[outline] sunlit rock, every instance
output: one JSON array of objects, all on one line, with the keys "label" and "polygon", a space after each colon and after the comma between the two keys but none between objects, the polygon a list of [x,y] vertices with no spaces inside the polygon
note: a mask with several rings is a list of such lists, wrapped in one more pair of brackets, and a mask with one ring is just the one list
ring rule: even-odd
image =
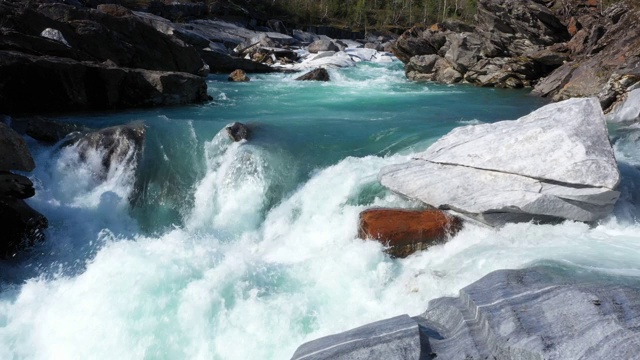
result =
[{"label": "sunlit rock", "polygon": [[482,214],[481,219],[488,222],[518,221],[534,219],[538,216],[585,221],[593,221],[603,218],[611,212],[619,194],[615,189],[621,178],[609,139],[605,121],[597,99],[574,99],[546,106],[518,120],[460,127],[443,137],[409,163],[382,168],[380,182],[393,191],[442,209],[450,209],[469,214]]}]

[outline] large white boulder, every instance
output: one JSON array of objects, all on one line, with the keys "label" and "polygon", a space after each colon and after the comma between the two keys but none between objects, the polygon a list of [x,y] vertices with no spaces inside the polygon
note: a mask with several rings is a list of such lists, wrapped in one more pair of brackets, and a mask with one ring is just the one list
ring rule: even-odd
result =
[{"label": "large white boulder", "polygon": [[439,140],[409,163],[382,168],[379,178],[383,185],[396,192],[439,208],[450,209],[469,214],[483,214],[477,218],[490,223],[505,221],[552,217],[583,221],[593,221],[603,218],[611,212],[619,194],[615,189],[621,179],[609,140],[605,120],[596,98],[584,99],[573,99],[549,105],[515,121],[504,121],[492,124],[473,125],[455,129]]}]

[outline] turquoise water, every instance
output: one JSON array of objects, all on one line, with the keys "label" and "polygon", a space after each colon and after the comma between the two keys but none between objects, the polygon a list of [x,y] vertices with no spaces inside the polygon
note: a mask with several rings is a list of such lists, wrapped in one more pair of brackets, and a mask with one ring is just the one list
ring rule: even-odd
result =
[{"label": "turquoise water", "polygon": [[[373,206],[412,207],[421,206],[390,193],[377,184],[377,173],[382,166],[403,162],[457,126],[517,118],[545,104],[523,91],[417,84],[405,80],[400,63],[387,64],[360,63],[357,67],[330,71],[332,83],[294,82],[295,75],[254,75],[250,83],[227,83],[224,76],[210,78],[208,84],[213,101],[205,105],[101,114],[80,115],[60,119],[96,127],[142,121],[148,127],[145,148],[137,168],[121,164],[103,180],[95,180],[96,165],[80,160],[75,148],[44,147],[31,140],[38,168],[32,175],[38,193],[29,203],[50,218],[49,240],[26,255],[0,265],[0,359],[288,359],[302,342],[402,313],[415,315],[424,311],[429,299],[450,295],[493,270],[553,261],[580,273],[602,273],[625,277],[640,277],[639,178],[640,157],[629,134],[621,133],[615,147],[623,175],[623,195],[614,215],[595,227],[570,222],[558,225],[515,224],[494,230],[468,225],[451,241],[401,260],[389,259],[380,244],[357,239],[358,212]],[[222,129],[235,120],[251,125],[253,135],[249,142],[231,143]]]}]

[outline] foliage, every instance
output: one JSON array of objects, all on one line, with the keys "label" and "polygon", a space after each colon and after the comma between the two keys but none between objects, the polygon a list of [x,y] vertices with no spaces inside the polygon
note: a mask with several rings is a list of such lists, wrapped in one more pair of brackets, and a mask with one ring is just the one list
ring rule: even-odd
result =
[{"label": "foliage", "polygon": [[477,5],[477,0],[267,0],[257,1],[253,0],[250,5],[259,10],[269,14],[273,14],[280,18],[286,18],[290,22],[298,24],[315,25],[322,24],[347,27],[356,30],[383,29],[402,29],[410,27],[418,23],[434,23],[447,18],[455,18],[469,22],[473,21]]}]

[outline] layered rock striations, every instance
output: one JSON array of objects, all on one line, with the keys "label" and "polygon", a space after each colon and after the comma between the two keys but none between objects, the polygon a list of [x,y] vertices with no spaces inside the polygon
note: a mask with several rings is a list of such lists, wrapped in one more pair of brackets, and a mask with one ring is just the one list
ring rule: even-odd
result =
[{"label": "layered rock striations", "polygon": [[547,265],[520,270],[499,270],[488,275],[461,290],[458,297],[446,297],[430,301],[426,313],[413,318],[405,315],[373,323],[339,334],[329,336],[303,344],[294,353],[292,360],[353,359],[423,360],[428,359],[547,359],[551,360],[572,359],[633,359],[640,351],[640,291],[637,283],[630,283],[602,276],[577,277],[558,266]]},{"label": "layered rock striations", "polygon": [[620,177],[603,114],[596,98],[570,100],[546,106],[518,120],[462,127],[454,129],[408,163],[390,166],[382,169],[379,176],[380,182],[393,191],[441,209],[450,209],[470,215],[490,224],[498,224],[508,221],[548,220],[558,218],[589,222],[601,219],[611,212],[619,194],[616,190]]}]

